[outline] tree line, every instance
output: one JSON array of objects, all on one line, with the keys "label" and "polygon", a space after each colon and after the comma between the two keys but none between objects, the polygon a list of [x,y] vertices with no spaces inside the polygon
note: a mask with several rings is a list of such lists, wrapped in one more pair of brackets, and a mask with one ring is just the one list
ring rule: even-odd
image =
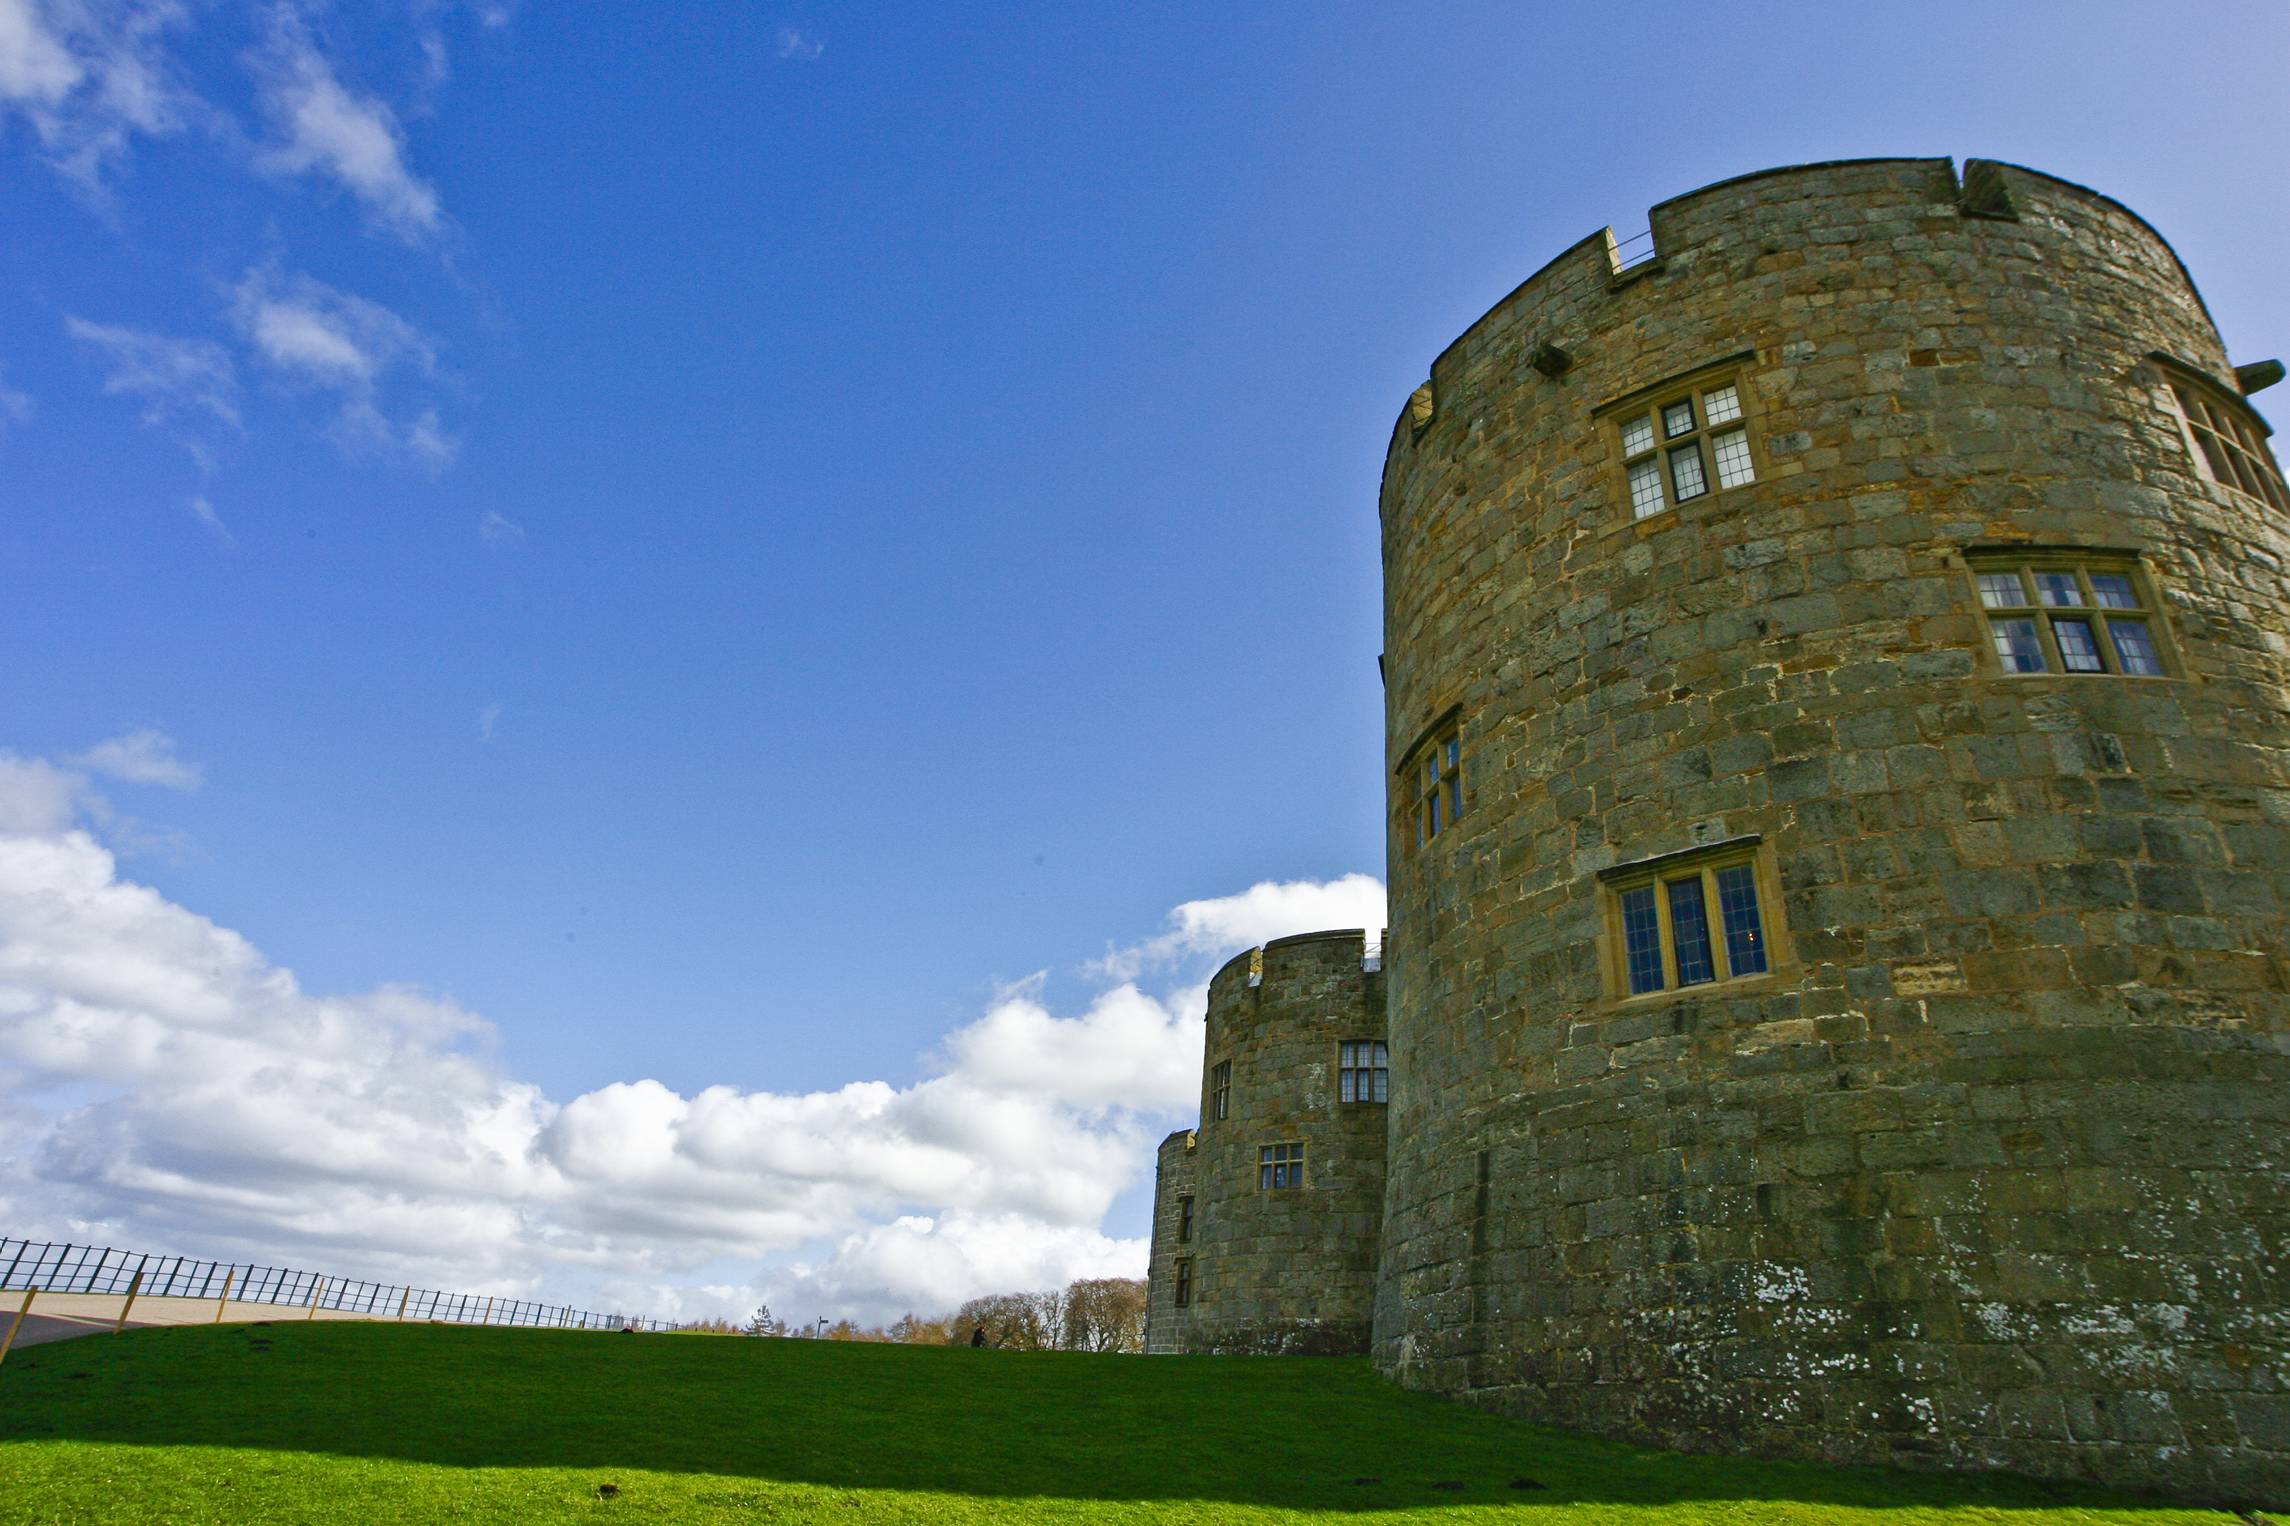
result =
[{"label": "tree line", "polygon": [[978,1345],[1007,1350],[1064,1350],[1111,1353],[1142,1353],[1147,1283],[1137,1279],[1078,1279],[1061,1290],[990,1294],[970,1299],[949,1315],[925,1317],[909,1313],[887,1326],[862,1327],[849,1319],[789,1325],[763,1304],[743,1326],[727,1320],[692,1321],[675,1328],[689,1332],[890,1343]]}]

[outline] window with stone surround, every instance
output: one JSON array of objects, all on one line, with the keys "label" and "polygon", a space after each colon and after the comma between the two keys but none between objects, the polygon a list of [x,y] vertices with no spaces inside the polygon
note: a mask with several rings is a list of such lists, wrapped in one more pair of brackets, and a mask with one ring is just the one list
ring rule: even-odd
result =
[{"label": "window with stone surround", "polygon": [[2171,378],[2172,391],[2195,451],[2213,482],[2258,497],[2279,510],[2290,511],[2290,492],[2266,442],[2268,430],[2243,399],[2189,376],[2174,366]]},{"label": "window with stone surround", "polygon": [[1414,770],[1418,844],[1427,843],[1459,819],[1463,809],[1462,780],[1459,728],[1451,721],[1422,748]]},{"label": "window with stone surround", "polygon": [[2169,676],[2165,645],[2152,596],[2136,558],[2125,554],[2011,551],[1967,553],[1997,665],[2003,673],[2146,677]]},{"label": "window with stone surround", "polygon": [[1174,1266],[1174,1304],[1180,1307],[1188,1306],[1191,1301],[1193,1281],[1193,1259],[1189,1257],[1176,1259]]},{"label": "window with stone surround", "polygon": [[1233,1064],[1228,1060],[1217,1064],[1211,1071],[1211,1118],[1218,1120],[1229,1118]]},{"label": "window with stone surround", "polygon": [[1195,1198],[1189,1194],[1180,1197],[1180,1216],[1178,1230],[1178,1239],[1180,1243],[1190,1242],[1193,1234],[1195,1206]]},{"label": "window with stone surround", "polygon": [[1384,1041],[1343,1041],[1339,1047],[1339,1100],[1344,1103],[1386,1104],[1388,1097],[1388,1048]]},{"label": "window with stone surround", "polygon": [[1777,967],[1778,905],[1769,864],[1754,838],[1608,870],[1601,878],[1607,938],[1605,957],[1609,989],[1616,997],[1627,998],[1750,979],[1770,974]]},{"label": "window with stone surround", "polygon": [[1304,1145],[1299,1142],[1260,1146],[1260,1190],[1282,1190],[1300,1188],[1304,1185]]},{"label": "window with stone surround", "polygon": [[1634,398],[1604,410],[1605,426],[1615,433],[1632,520],[1644,520],[1707,496],[1757,480],[1741,372],[1728,371],[1704,375],[1687,383]]}]

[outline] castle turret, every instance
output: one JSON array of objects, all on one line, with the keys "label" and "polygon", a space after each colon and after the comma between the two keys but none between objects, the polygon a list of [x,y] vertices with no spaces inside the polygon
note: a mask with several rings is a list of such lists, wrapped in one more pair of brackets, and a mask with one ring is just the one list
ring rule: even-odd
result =
[{"label": "castle turret", "polygon": [[1359,929],[1280,939],[1232,959],[1213,977],[1209,988],[1201,1121],[1197,1135],[1172,1135],[1160,1152],[1151,1270],[1149,1347],[1154,1350],[1327,1353],[1367,1350],[1383,1192],[1387,1082],[1383,978]]},{"label": "castle turret", "polygon": [[[1657,206],[1642,260],[1598,233],[1533,276],[1445,351],[1397,424],[1383,486],[1390,811],[1392,1117],[1374,1351],[1400,1380],[1547,1420],[1688,1448],[2014,1468],[2238,1498],[2290,1471],[2290,1029],[2284,908],[2290,881],[2290,500],[2245,393],[2280,370],[2234,367],[2177,256],[2138,216],[2095,192],[2007,165],[1892,160],[1796,167],[1722,183]],[[1204,1122],[1204,1167],[1234,1172],[1272,1131]],[[1235,1247],[1286,1247],[1277,1201],[1260,1194]],[[1230,1282],[1244,1308],[1270,1271]]]}]

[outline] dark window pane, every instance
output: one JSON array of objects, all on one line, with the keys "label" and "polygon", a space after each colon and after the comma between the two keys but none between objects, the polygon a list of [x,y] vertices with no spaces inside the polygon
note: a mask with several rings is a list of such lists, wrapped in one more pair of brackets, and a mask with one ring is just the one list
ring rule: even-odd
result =
[{"label": "dark window pane", "polygon": [[1694,413],[1691,399],[1667,405],[1661,410],[1665,436],[1673,438],[1688,433],[1694,428]]},{"label": "dark window pane", "polygon": [[1660,944],[1658,914],[1654,887],[1648,886],[1623,893],[1621,904],[1627,970],[1630,990],[1634,994],[1664,989],[1663,962]]},{"label": "dark window pane", "polygon": [[1735,978],[1767,971],[1768,965],[1753,868],[1744,863],[1720,870],[1715,874],[1730,972]]},{"label": "dark window pane", "polygon": [[2084,620],[2054,619],[2053,630],[2066,671],[2073,673],[2102,673],[2106,671],[2091,623]]},{"label": "dark window pane", "polygon": [[2137,609],[2139,605],[2130,577],[2122,574],[2095,574],[2090,575],[2089,580],[2095,600],[2100,607],[2112,609]]},{"label": "dark window pane", "polygon": [[1682,502],[1702,495],[1707,488],[1699,447],[1690,443],[1673,449],[1670,453],[1671,472],[1676,496]]},{"label": "dark window pane", "polygon": [[1356,1096],[1358,1072],[1350,1069],[1346,1069],[1340,1072],[1340,1101],[1347,1103],[1357,1100]]},{"label": "dark window pane", "polygon": [[1667,882],[1678,983],[1682,986],[1708,982],[1717,978],[1705,907],[1702,882],[1698,877]]}]

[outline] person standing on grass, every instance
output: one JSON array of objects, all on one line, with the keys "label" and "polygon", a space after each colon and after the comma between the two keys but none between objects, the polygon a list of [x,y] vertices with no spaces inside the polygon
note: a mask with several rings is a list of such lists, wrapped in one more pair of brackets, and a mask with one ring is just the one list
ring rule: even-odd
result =
[{"label": "person standing on grass", "polygon": [[974,1327],[969,1343],[972,1349],[981,1349],[987,1345],[987,1337],[982,1324]]}]

